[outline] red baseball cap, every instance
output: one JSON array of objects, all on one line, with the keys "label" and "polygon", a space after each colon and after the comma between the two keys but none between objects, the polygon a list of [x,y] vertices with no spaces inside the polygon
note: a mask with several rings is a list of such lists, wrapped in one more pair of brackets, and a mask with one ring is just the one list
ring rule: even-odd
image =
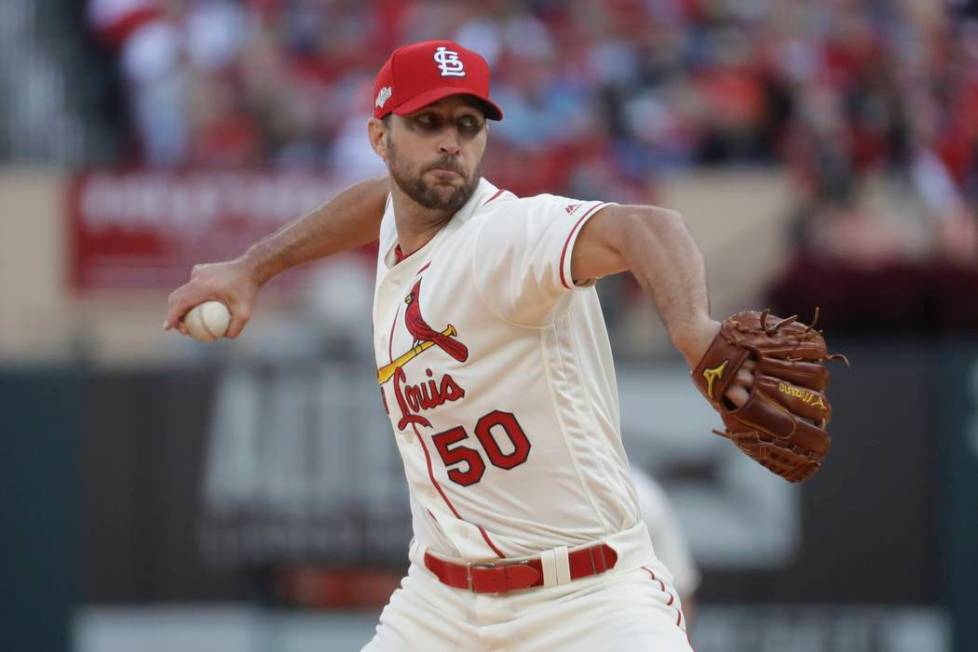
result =
[{"label": "red baseball cap", "polygon": [[433,40],[406,45],[394,51],[378,73],[374,90],[374,116],[379,119],[392,112],[398,115],[407,115],[448,96],[461,94],[473,96],[483,104],[486,117],[493,120],[501,120],[503,116],[501,109],[489,99],[490,79],[490,70],[486,61],[477,53],[449,40]]}]

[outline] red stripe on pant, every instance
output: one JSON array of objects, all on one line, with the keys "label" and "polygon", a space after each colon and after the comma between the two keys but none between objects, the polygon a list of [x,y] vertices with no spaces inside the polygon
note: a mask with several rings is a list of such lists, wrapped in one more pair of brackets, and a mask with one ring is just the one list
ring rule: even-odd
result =
[{"label": "red stripe on pant", "polygon": [[[658,582],[662,591],[666,593],[669,597],[667,604],[667,606],[672,606],[675,602],[675,597],[666,587],[663,581],[657,577],[653,571],[647,567],[643,566],[642,569],[648,572],[652,580]],[[681,610],[676,606],[677,616],[676,626],[681,626],[683,615]]]}]

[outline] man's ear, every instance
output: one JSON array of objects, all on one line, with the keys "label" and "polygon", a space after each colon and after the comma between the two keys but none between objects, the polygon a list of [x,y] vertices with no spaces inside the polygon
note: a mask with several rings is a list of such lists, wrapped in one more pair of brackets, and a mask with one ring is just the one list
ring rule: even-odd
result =
[{"label": "man's ear", "polygon": [[386,162],[388,157],[387,138],[388,127],[383,121],[375,118],[370,118],[368,122],[368,135],[371,146],[376,153]]}]

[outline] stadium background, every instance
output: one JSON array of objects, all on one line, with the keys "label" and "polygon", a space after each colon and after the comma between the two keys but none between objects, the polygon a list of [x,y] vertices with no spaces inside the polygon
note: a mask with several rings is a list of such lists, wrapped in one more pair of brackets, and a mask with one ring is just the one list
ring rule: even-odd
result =
[{"label": "stadium background", "polygon": [[715,315],[750,305],[806,315],[818,304],[831,342],[854,362],[833,381],[835,447],[823,472],[799,489],[769,476],[709,432],[714,418],[693,390],[650,305],[627,276],[600,285],[620,372],[624,435],[633,463],[652,471],[667,488],[704,576],[692,641],[699,652],[939,652],[977,650],[978,542],[978,253],[978,9],[973,2],[853,0],[364,1],[318,0],[5,0],[0,5],[0,527],[0,650],[232,650],[280,651],[360,649],[404,566],[409,525],[403,476],[371,380],[369,309],[373,252],[357,252],[277,278],[262,297],[258,314],[241,340],[202,346],[160,331],[167,293],[186,278],[192,263],[226,257],[355,180],[383,173],[363,138],[373,74],[393,46],[446,34],[487,55],[506,120],[493,128],[485,175],[521,195],[542,192],[666,205],[683,212],[706,255]]}]

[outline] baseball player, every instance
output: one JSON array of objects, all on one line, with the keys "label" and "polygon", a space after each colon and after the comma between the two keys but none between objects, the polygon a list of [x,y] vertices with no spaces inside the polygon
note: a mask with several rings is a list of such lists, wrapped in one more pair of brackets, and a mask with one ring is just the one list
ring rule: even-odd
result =
[{"label": "baseball player", "polygon": [[[365,182],[341,193],[325,206],[259,242],[237,260],[196,267],[189,283],[172,293],[165,328],[186,329],[179,319],[193,306],[209,298],[225,301],[234,315],[228,336],[236,337],[248,320],[260,285],[285,268],[380,238],[372,322],[380,404],[388,412],[409,485],[414,534],[408,573],[383,612],[369,651],[412,650],[689,650],[680,603],[670,573],[657,558],[639,510],[619,432],[619,407],[610,347],[594,284],[602,276],[630,270],[652,296],[675,345],[687,360],[702,391],[722,414],[736,444],[772,468],[789,462],[764,439],[747,442],[737,415],[764,416],[754,371],[766,365],[760,344],[747,351],[731,333],[743,328],[758,340],[795,332],[759,313],[738,313],[740,321],[718,323],[709,316],[702,257],[677,213],[649,206],[627,206],[548,195],[520,198],[480,177],[490,122],[504,116],[489,95],[489,67],[479,55],[451,41],[427,41],[396,49],[376,76],[374,113],[367,126],[371,146],[387,165],[390,181]],[[821,458],[792,460],[788,472],[804,477]]]}]

